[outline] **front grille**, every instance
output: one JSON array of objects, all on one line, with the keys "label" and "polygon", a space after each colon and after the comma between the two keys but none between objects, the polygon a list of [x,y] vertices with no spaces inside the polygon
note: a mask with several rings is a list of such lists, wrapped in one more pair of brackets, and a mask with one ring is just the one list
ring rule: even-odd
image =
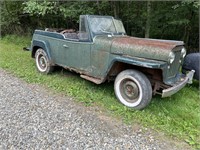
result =
[{"label": "front grille", "polygon": [[179,71],[181,62],[180,64],[180,62],[179,62],[181,58],[181,51],[177,51],[173,52],[175,53],[175,58],[174,62],[170,65],[170,69],[168,69],[167,76],[169,78],[177,77],[176,76]]}]

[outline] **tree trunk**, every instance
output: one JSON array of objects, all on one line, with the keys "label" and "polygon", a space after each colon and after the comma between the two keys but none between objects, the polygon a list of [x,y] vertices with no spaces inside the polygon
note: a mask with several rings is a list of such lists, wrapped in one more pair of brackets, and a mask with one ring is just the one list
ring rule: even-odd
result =
[{"label": "tree trunk", "polygon": [[149,0],[147,2],[147,18],[146,23],[145,34],[145,38],[149,38],[150,34],[149,36],[150,32],[150,20],[151,6],[151,1]]},{"label": "tree trunk", "polygon": [[113,1],[112,5],[113,4],[114,17],[117,18],[119,17],[119,1]]},{"label": "tree trunk", "polygon": [[188,23],[185,27],[184,37],[183,35],[184,39],[183,37],[185,44],[185,45],[188,49],[190,47],[190,43],[189,42],[192,28],[191,19],[192,21],[194,16],[194,12],[191,8],[190,13],[188,16],[188,20],[190,20],[189,25]]},{"label": "tree trunk", "polygon": [[[126,26],[126,31],[128,35],[131,35],[131,31],[129,29],[129,21],[127,17]],[[128,14],[131,14],[129,13],[130,7],[130,1],[127,1]]]},{"label": "tree trunk", "polygon": [[98,12],[98,14],[101,15],[102,14],[100,10],[100,7],[99,0],[96,1]]}]

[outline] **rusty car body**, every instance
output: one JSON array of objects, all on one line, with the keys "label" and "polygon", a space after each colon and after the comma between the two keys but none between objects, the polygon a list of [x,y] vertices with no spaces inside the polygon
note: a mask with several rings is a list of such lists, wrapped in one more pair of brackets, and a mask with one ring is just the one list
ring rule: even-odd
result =
[{"label": "rusty car body", "polygon": [[72,71],[79,73],[81,77],[97,84],[100,84],[106,81],[110,81],[115,80],[114,87],[115,93],[120,102],[129,107],[137,109],[143,109],[149,104],[153,95],[160,94],[164,97],[170,96],[184,87],[187,83],[192,81],[194,72],[190,71],[187,75],[183,75],[179,71],[184,59],[186,52],[183,41],[160,40],[134,37],[127,36],[122,22],[118,19],[116,19],[111,16],[81,15],[79,25],[79,32],[72,29],[62,30],[49,29],[43,30],[35,30],[32,40],[31,50],[32,52],[32,56],[36,61],[36,65],[38,70],[43,73],[49,73],[53,70],[54,66],[61,66]]}]

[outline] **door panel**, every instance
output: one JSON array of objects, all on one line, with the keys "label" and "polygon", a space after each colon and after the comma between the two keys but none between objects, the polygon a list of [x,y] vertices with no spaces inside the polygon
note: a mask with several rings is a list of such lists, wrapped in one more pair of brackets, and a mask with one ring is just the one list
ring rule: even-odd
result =
[{"label": "door panel", "polygon": [[56,63],[57,64],[64,67],[76,69],[76,70],[86,72],[90,72],[91,65],[90,64],[90,57],[91,43],[89,42],[67,41],[69,40],[59,40],[55,42],[54,43],[53,49],[54,53],[53,55],[55,56],[54,59]]}]

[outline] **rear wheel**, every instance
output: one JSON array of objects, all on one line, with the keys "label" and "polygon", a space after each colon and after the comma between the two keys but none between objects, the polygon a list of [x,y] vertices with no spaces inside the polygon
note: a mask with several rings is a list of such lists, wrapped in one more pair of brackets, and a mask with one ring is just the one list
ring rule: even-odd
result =
[{"label": "rear wheel", "polygon": [[136,70],[125,70],[120,73],[115,80],[114,86],[115,92],[115,94],[119,101],[126,106],[137,109],[142,109],[146,107],[150,102],[152,97],[152,88],[150,82],[146,76],[142,73]]},{"label": "rear wheel", "polygon": [[43,49],[41,49],[41,48],[37,50],[35,54],[35,56],[36,66],[39,72],[47,74],[52,72],[54,68],[55,67],[51,65],[48,57],[46,53]]}]

